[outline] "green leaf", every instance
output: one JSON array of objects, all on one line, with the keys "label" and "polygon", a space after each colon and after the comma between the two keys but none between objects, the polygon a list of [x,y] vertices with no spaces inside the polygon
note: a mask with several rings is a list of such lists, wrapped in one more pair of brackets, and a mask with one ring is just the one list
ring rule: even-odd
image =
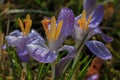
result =
[{"label": "green leaf", "polygon": [[42,66],[41,64],[39,68],[37,80],[40,80],[43,70],[45,65],[42,63]]},{"label": "green leaf", "polygon": [[[93,58],[92,57],[89,61],[88,59],[88,55],[86,58],[86,59],[83,60],[83,62],[84,62],[88,61],[86,65],[84,67],[80,72],[78,75],[77,79],[75,80],[82,80],[85,75],[87,71],[87,67],[88,67]],[[82,62],[81,61],[81,63],[82,63]]]},{"label": "green leaf", "polygon": [[71,71],[70,72],[69,76],[68,76],[67,80],[71,80],[72,76],[74,75],[76,70],[78,67],[79,66],[88,60],[89,56],[86,56],[80,63],[78,59],[78,61],[73,67]]},{"label": "green leaf", "polygon": [[27,63],[27,80],[32,80],[31,68],[30,67],[31,64],[29,63]]}]

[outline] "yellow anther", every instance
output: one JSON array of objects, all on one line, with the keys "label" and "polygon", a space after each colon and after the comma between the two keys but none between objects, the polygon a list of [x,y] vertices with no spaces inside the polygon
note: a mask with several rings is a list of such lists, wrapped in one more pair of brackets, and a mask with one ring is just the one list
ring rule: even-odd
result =
[{"label": "yellow anther", "polygon": [[48,28],[48,23],[51,21],[49,20],[45,18],[45,19],[40,22],[43,24],[43,28],[44,28],[47,39],[47,40],[51,39],[49,38],[50,36]]},{"label": "yellow anther", "polygon": [[27,13],[26,19],[31,20],[30,17],[29,13],[28,15]]},{"label": "yellow anther", "polygon": [[51,40],[53,40],[55,39],[56,27],[56,20],[54,15],[51,19],[50,26],[50,34],[51,38],[50,36]]},{"label": "yellow anther", "polygon": [[25,29],[24,28],[22,21],[19,17],[18,19],[18,22],[22,32],[24,34]]},{"label": "yellow anther", "polygon": [[54,16],[50,19],[52,20],[49,20],[45,18],[45,19],[41,21],[43,25],[47,39],[49,40],[47,41],[55,41],[58,37],[60,33],[63,22],[61,21],[59,22],[57,26],[56,25],[56,20]]},{"label": "yellow anther", "polygon": [[91,14],[88,19],[86,26],[86,29],[84,30],[87,30],[89,25],[92,18],[92,14]]},{"label": "yellow anther", "polygon": [[85,22],[86,21],[84,21],[80,19],[79,18],[78,23],[81,29],[82,28],[83,30]]},{"label": "yellow anther", "polygon": [[25,35],[29,34],[32,23],[32,19],[31,21],[30,16],[29,13],[26,17],[26,19],[24,19],[25,25]]},{"label": "yellow anther", "polygon": [[92,20],[92,15],[89,16],[88,21],[86,18],[86,12],[87,11],[83,10],[81,18],[78,20],[78,24],[80,27],[81,28],[85,31],[83,32],[86,32],[90,23],[91,18]]},{"label": "yellow anther", "polygon": [[60,21],[58,24],[55,37],[55,41],[57,39],[60,33],[63,23],[63,21]]},{"label": "yellow anther", "polygon": [[32,19],[31,21],[30,16],[29,13],[26,17],[26,19],[24,19],[25,25],[24,27],[22,20],[19,18],[18,19],[19,24],[22,32],[24,36],[25,35],[29,35],[27,34],[31,31],[30,30],[32,23]]},{"label": "yellow anther", "polygon": [[85,26],[86,20],[86,12],[87,11],[83,10],[81,18],[78,20],[78,23],[81,29],[82,27],[82,30]]}]

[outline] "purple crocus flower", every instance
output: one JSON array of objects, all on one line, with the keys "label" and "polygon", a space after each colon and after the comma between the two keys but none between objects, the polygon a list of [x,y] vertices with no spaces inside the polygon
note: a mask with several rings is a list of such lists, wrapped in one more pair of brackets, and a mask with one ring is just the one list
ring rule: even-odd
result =
[{"label": "purple crocus flower", "polygon": [[74,58],[76,49],[72,46],[65,45],[61,47],[61,45],[68,36],[73,32],[74,24],[74,15],[71,9],[67,8],[62,8],[59,14],[57,22],[54,16],[50,19],[51,18],[47,19],[49,18],[44,18],[44,20],[42,20],[42,23],[44,28],[48,43],[48,45],[46,45],[43,41],[43,44],[47,46],[41,46],[40,44],[29,44],[27,45],[27,49],[32,58],[40,62],[45,63],[51,63],[55,61],[59,52],[63,50],[67,50],[68,52],[66,56],[60,59],[61,60],[57,63],[59,64],[55,64],[56,66],[55,71],[57,75],[57,76],[61,76],[60,75],[63,71],[66,65],[70,60]]},{"label": "purple crocus flower", "polygon": [[[62,8],[59,14],[57,22],[54,16],[50,19],[46,18],[43,18],[45,19],[41,21],[43,25],[47,39],[48,43],[48,45],[46,45],[42,40],[41,43],[42,43],[47,46],[43,46],[39,44],[29,44],[27,45],[27,49],[32,58],[40,62],[45,63],[51,63],[56,60],[57,56],[59,51],[61,51],[61,49],[59,49],[64,40],[71,34],[73,30],[74,20],[74,16],[72,10],[71,10],[67,8]],[[71,47],[70,49],[68,45],[66,48],[66,46],[64,47],[63,45],[62,50],[67,49],[69,51],[70,51]],[[70,55],[70,54],[74,56],[73,54],[74,54],[76,53],[71,54],[70,52],[67,54]],[[65,58],[69,57],[67,56],[65,57],[63,58]],[[74,48],[72,47],[73,49],[71,50],[74,50]]]},{"label": "purple crocus flower", "polygon": [[[74,24],[75,30],[79,30],[77,31],[73,34],[78,36],[74,37],[74,38],[78,39],[76,38],[80,39],[81,38],[85,35],[85,32],[86,34],[88,30],[89,32],[87,39],[88,37],[88,39],[94,35],[97,34],[101,34],[101,35],[104,41],[105,40],[107,42],[111,42],[113,39],[110,37],[109,37],[103,33],[100,29],[99,25],[102,20],[104,14],[104,10],[102,5],[96,5],[96,0],[90,0],[92,1],[86,0],[84,0],[84,5],[83,6],[84,10],[83,8],[83,13],[79,15],[75,18],[75,26]],[[77,35],[80,34],[82,35]]]},{"label": "purple crocus flower", "polygon": [[40,41],[44,42],[44,41],[40,36],[35,30],[31,30],[31,31],[30,33],[30,28],[32,23],[32,19],[31,21],[29,14],[28,16],[27,14],[26,19],[24,19],[25,25],[25,29],[24,27],[21,19],[19,17],[18,19],[20,27],[22,31],[21,33],[19,30],[16,30],[12,32],[7,36],[6,37],[7,42],[9,46],[15,47],[19,57],[22,62],[27,62],[29,60],[30,56],[29,56],[27,51],[26,50],[26,45],[30,43],[36,44],[40,43]]},{"label": "purple crocus flower", "polygon": [[[113,40],[111,39],[113,38],[109,37],[103,33],[100,29],[99,25],[102,20],[104,14],[104,10],[102,5],[96,5],[96,0],[84,0],[84,2],[83,9],[84,7],[82,14],[81,14],[75,18],[74,30],[73,35],[72,35],[75,40],[76,40],[76,44],[78,44],[82,42],[84,39],[84,42],[82,43],[84,43],[94,35],[96,34],[100,34],[102,37],[104,41],[110,42]],[[96,44],[96,42],[95,41],[91,41],[88,43],[86,43],[87,47],[96,55],[101,58],[107,60],[107,59],[111,59],[111,54],[107,51],[109,50],[102,50],[107,48],[103,45],[103,43]],[[99,49],[98,51],[93,50],[96,48],[90,48],[92,47],[96,47],[97,49],[103,47],[103,49]],[[94,43],[97,45],[87,46],[90,44],[91,44]],[[104,55],[105,53],[105,57]]]}]

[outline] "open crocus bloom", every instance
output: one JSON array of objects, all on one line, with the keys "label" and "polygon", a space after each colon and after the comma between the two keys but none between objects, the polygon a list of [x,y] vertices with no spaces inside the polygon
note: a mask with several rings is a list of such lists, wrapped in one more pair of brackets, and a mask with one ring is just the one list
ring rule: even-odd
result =
[{"label": "open crocus bloom", "polygon": [[[72,33],[74,22],[74,16],[72,10],[71,10],[67,8],[62,8],[58,17],[58,18],[57,22],[54,16],[50,19],[46,18],[45,17],[43,21],[42,19],[42,23],[44,28],[48,43],[48,47],[44,42],[40,41],[45,45],[47,46],[42,46],[39,44],[29,44],[27,45],[27,49],[32,58],[33,58],[38,61],[41,62],[46,63],[50,63],[56,60],[58,52],[61,51],[61,48],[59,51],[60,46],[67,37]],[[62,50],[63,50],[66,49],[69,51],[71,48],[68,47],[70,46],[64,46],[66,47],[63,46]],[[74,50],[74,48],[72,47],[73,49],[71,50]]]},{"label": "open crocus bloom", "polygon": [[29,60],[30,56],[29,56],[27,51],[26,50],[26,46],[25,48],[26,44],[27,44],[31,43],[36,44],[40,43],[41,39],[44,43],[44,41],[40,36],[35,30],[31,30],[31,33],[30,30],[32,22],[32,19],[31,21],[29,14],[28,16],[27,14],[26,19],[24,19],[25,25],[25,27],[24,27],[21,19],[19,17],[18,20],[19,24],[22,32],[21,32],[18,30],[16,30],[12,32],[7,36],[6,35],[6,39],[7,41],[9,46],[16,47],[16,50],[21,61],[23,62],[27,62]]},{"label": "open crocus bloom", "polygon": [[[96,34],[100,34],[102,36],[103,40],[107,41],[108,42],[112,41],[112,38],[105,35],[100,29],[98,25],[99,25],[103,17],[104,11],[103,6],[101,5],[97,5],[96,7],[96,0],[84,0],[84,4],[83,9],[84,7],[82,14],[81,14],[75,18],[74,31],[73,35],[74,35],[73,37],[76,41],[76,43],[81,43],[84,39],[84,43],[94,35]],[[87,43],[87,47],[96,55],[101,58],[106,60],[111,58],[111,54],[107,51],[109,50],[102,50],[107,48],[104,46],[103,45],[103,43],[96,44],[96,42],[94,41],[89,41],[91,42]],[[102,49],[101,49],[96,52],[94,51],[96,50],[92,50],[94,49],[90,47],[96,47],[97,49],[102,47],[104,48]],[[97,45],[88,46],[88,44],[91,44],[94,43]],[[105,53],[105,57],[104,55]]]},{"label": "open crocus bloom", "polygon": [[75,33],[74,31],[75,38],[74,36],[75,40],[79,39],[77,40],[82,40],[84,36],[88,31],[89,33],[87,37],[87,39],[88,39],[94,35],[96,34],[100,34],[102,36],[103,40],[107,42],[111,42],[113,40],[111,39],[113,38],[109,37],[103,33],[100,29],[99,25],[102,20],[104,14],[104,10],[102,5],[97,5],[96,7],[96,0],[91,0],[91,2],[88,0],[84,0],[84,2],[83,9],[84,7],[82,14],[81,14],[75,18],[75,23],[74,28],[75,26]]}]

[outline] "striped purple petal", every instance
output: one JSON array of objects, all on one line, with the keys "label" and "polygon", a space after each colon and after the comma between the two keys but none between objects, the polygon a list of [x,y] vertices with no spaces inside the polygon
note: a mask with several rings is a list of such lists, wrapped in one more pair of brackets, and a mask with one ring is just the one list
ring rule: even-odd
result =
[{"label": "striped purple petal", "polygon": [[34,30],[31,30],[31,32],[28,36],[28,40],[26,44],[35,44],[40,45],[44,47],[45,45],[45,41],[41,36],[41,35]]},{"label": "striped purple petal", "polygon": [[86,11],[88,17],[96,6],[96,0],[84,0],[84,4],[83,7]]},{"label": "striped purple petal", "polygon": [[107,42],[109,42],[113,41],[113,38],[108,36],[102,32],[100,28],[98,27],[94,27],[96,28],[89,28],[89,33],[87,37],[89,39],[93,36],[97,34],[100,34],[101,35],[103,40]]},{"label": "striped purple petal", "polygon": [[90,50],[91,52],[99,57],[104,60],[108,60],[112,58],[112,55],[111,54],[104,44],[101,42],[93,40],[94,41],[88,41],[87,40],[86,45]]},{"label": "striped purple petal", "polygon": [[98,27],[94,27],[96,28],[89,28],[89,33],[87,37],[89,39],[93,36],[97,34],[100,34],[101,33],[101,29]]},{"label": "striped purple petal", "polygon": [[56,42],[56,47],[57,47],[61,46],[59,45],[62,44],[65,39],[72,33],[74,26],[73,28],[74,24],[74,15],[72,10],[68,8],[64,7],[66,8],[62,8],[60,12],[58,17],[58,21],[57,22],[61,21],[62,19],[63,23],[62,28],[59,36]]},{"label": "striped purple petal", "polygon": [[67,64],[68,62],[69,64],[69,60],[70,61],[75,57],[76,53],[75,51],[77,50],[72,46],[64,45],[63,47],[58,50],[59,51],[67,50],[68,52],[68,54],[60,60],[56,67],[56,76],[60,76],[62,73],[64,69]]},{"label": "striped purple petal", "polygon": [[27,41],[27,37],[23,36],[21,36],[17,37],[18,38],[14,41],[13,45],[15,45],[16,49],[19,51],[23,50],[24,48],[25,50],[25,46]]},{"label": "striped purple petal", "polygon": [[8,45],[15,47],[14,41],[15,42],[17,40],[18,36],[21,36],[21,32],[17,30],[16,30],[12,32],[7,36],[5,37],[7,41]]},{"label": "striped purple petal", "polygon": [[99,7],[98,5],[92,13],[92,18],[89,25],[89,28],[93,28],[98,27],[98,26],[102,20],[103,18],[104,13],[104,9],[102,5],[99,5]]},{"label": "striped purple petal", "polygon": [[32,58],[40,62],[45,63],[50,63],[54,61],[55,59],[56,61],[57,56],[56,52],[49,49],[45,47],[41,47],[40,45],[31,44],[27,44],[29,45],[26,45],[28,53],[29,53]]},{"label": "striped purple petal", "polygon": [[27,37],[21,36],[16,36],[18,37],[14,36],[7,36],[6,39],[8,43],[9,46],[15,47],[18,55],[20,59],[20,61],[25,62],[29,61],[29,57],[30,58],[27,52],[26,53],[26,49],[25,46],[27,41]]},{"label": "striped purple petal", "polygon": [[108,36],[102,32],[100,33],[101,35],[103,40],[107,42],[112,42],[113,40],[113,38],[109,36]]},{"label": "striped purple petal", "polygon": [[13,36],[17,37],[21,35],[22,35],[20,31],[18,30],[16,30],[14,31],[9,34],[9,36]]},{"label": "striped purple petal", "polygon": [[18,51],[17,50],[18,56],[19,57],[21,62],[28,62],[30,58],[30,57],[27,51],[25,50],[27,49],[22,49],[24,50]]}]

